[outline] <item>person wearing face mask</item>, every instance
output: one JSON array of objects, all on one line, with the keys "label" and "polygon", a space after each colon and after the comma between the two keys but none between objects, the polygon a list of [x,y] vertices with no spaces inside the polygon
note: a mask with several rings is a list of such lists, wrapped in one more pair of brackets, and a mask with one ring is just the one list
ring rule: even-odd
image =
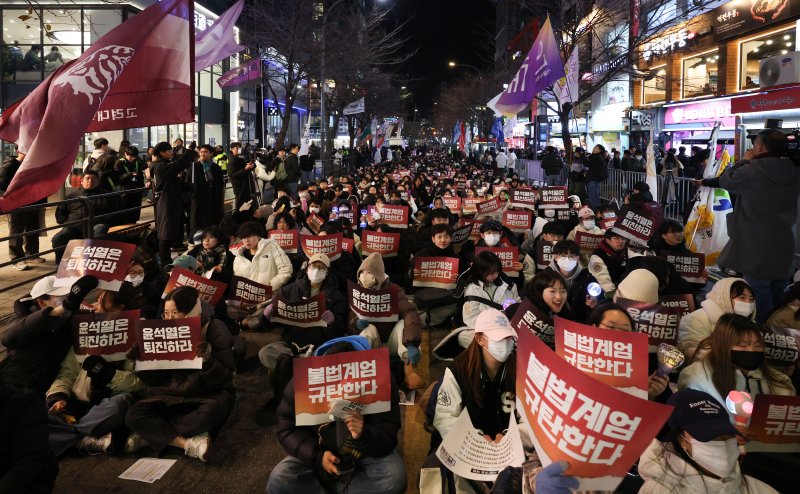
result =
[{"label": "person wearing face mask", "polygon": [[[487,220],[481,226],[481,239],[474,247],[497,247],[516,246],[517,242],[508,235],[501,223],[495,220]],[[536,269],[536,265],[532,257],[520,250],[519,257],[513,265],[513,270],[519,274],[514,281],[517,285],[518,289],[524,287],[534,276]]]},{"label": "person wearing face mask", "polygon": [[736,494],[740,493],[761,494],[772,494],[778,492],[764,482],[743,474],[738,463],[739,451],[736,438],[739,434],[729,420],[724,408],[708,394],[701,391],[688,389],[677,392],[667,402],[675,407],[667,422],[668,430],[664,437],[655,439],[640,457],[638,471],[645,483],[638,492],[643,494],[664,493],[686,494],[703,493]]},{"label": "person wearing face mask", "polygon": [[563,240],[553,245],[553,259],[547,269],[557,273],[563,277],[567,285],[568,297],[568,305],[574,321],[585,321],[589,310],[595,306],[597,302],[595,298],[588,295],[587,287],[594,279],[588,271],[580,262],[580,247],[572,240]]},{"label": "person wearing face mask", "polygon": [[[464,409],[468,411],[472,426],[480,432],[487,442],[498,442],[506,435],[511,413],[518,424],[524,448],[529,451],[533,449],[532,442],[524,425],[524,414],[518,413],[515,408],[516,376],[516,358],[515,343],[518,336],[506,316],[498,309],[487,309],[476,320],[474,338],[466,350],[458,356],[446,371],[436,394],[436,405],[432,420],[434,431],[431,438],[431,451],[435,451],[441,442],[449,433]],[[420,476],[420,492],[430,492],[433,486],[441,486],[444,479],[453,492],[483,492],[474,482],[457,476],[442,467],[434,452],[424,463]]]},{"label": "person wearing face mask", "polygon": [[618,283],[622,280],[628,261],[627,240],[611,229],[607,229],[604,234],[604,238],[589,259],[588,267],[589,271],[595,278],[605,293],[607,298],[611,298],[616,290]]},{"label": "person wearing face mask", "polygon": [[790,380],[783,374],[777,371],[765,358],[765,350],[763,336],[758,327],[752,320],[737,314],[725,314],[720,317],[712,334],[700,343],[694,362],[681,371],[678,382],[678,389],[690,388],[706,392],[724,406],[729,392],[735,390],[749,392],[753,398],[757,394],[770,394],[795,396],[795,390]]},{"label": "person wearing face mask", "polygon": [[687,362],[691,360],[695,353],[700,342],[711,335],[718,321],[723,314],[739,314],[755,321],[755,303],[753,293],[748,284],[742,279],[729,277],[717,281],[707,295],[700,308],[680,319],[678,334],[678,347],[684,352]]},{"label": "person wearing face mask", "polygon": [[[596,226],[595,214],[588,206],[584,206],[578,211],[579,223],[572,229],[567,236],[567,240],[576,241],[576,235],[580,232],[585,234],[600,235],[604,234],[604,230]],[[581,260],[582,264],[587,265],[589,256],[584,252],[581,256]]]}]

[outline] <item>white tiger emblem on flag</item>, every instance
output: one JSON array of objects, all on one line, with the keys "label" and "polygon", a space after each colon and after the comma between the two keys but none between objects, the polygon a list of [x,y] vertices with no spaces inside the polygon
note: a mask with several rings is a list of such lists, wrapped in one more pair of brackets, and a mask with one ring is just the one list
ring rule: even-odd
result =
[{"label": "white tiger emblem on flag", "polygon": [[74,94],[86,94],[90,105],[94,103],[95,95],[98,95],[100,102],[105,97],[114,82],[124,69],[136,51],[128,46],[110,45],[96,51],[61,75],[55,80],[54,85],[59,86],[70,85]]}]

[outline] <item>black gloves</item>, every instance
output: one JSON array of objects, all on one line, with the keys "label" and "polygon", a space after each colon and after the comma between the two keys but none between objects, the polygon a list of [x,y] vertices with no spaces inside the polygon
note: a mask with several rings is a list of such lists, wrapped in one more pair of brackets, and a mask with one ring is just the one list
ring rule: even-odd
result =
[{"label": "black gloves", "polygon": [[91,378],[92,388],[99,388],[107,386],[111,381],[115,375],[116,369],[113,365],[109,363],[102,357],[94,355],[90,355],[83,361],[82,368],[87,371],[88,376]]},{"label": "black gloves", "polygon": [[62,304],[65,309],[73,312],[78,310],[81,303],[88,294],[98,286],[98,280],[95,276],[87,275],[82,277],[73,284],[68,295],[67,295]]}]

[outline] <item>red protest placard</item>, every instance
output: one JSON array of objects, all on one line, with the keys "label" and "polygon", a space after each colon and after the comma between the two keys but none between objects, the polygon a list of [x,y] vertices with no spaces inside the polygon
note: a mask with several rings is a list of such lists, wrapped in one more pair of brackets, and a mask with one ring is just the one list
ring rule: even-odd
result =
[{"label": "red protest placard", "polygon": [[306,223],[313,232],[318,233],[321,229],[325,222],[324,218],[323,218],[315,213],[310,213],[306,218]]},{"label": "red protest placard", "polygon": [[364,231],[364,237],[362,241],[362,254],[365,257],[372,253],[378,253],[383,257],[396,257],[399,251],[400,239],[400,233],[386,233],[374,231]]},{"label": "red protest placard", "polygon": [[468,218],[462,218],[461,223],[465,226],[470,226],[471,228],[469,235],[469,239],[476,243],[481,237],[480,228],[484,222],[483,220],[479,220]]},{"label": "red protest placard", "polygon": [[764,451],[779,452],[800,452],[800,397],[758,394],[754,399],[753,411],[748,428],[748,441],[745,447],[748,452]]},{"label": "red protest placard", "polygon": [[520,211],[506,210],[503,214],[502,223],[512,231],[517,232],[525,232],[531,230],[534,219],[534,213],[531,211]]},{"label": "red protest placard", "polygon": [[348,253],[352,254],[352,253],[354,249],[354,239],[348,238],[344,238],[343,236],[342,241],[342,251]]},{"label": "red protest placard", "polygon": [[665,259],[674,266],[683,279],[690,283],[700,283],[705,284],[708,279],[708,274],[705,269],[705,255],[702,253],[689,253],[678,254],[666,253],[659,256]]},{"label": "red protest placard", "polygon": [[618,297],[616,303],[628,312],[636,324],[637,331],[648,335],[650,345],[656,346],[663,342],[673,346],[677,346],[678,326],[684,310],[679,307],[667,307],[660,304],[651,304],[644,302],[639,302]]},{"label": "red protest placard", "polygon": [[796,363],[800,354],[800,330],[793,328],[772,328],[763,333],[765,349],[765,357],[777,365],[784,366]]},{"label": "red protest placard", "polygon": [[541,239],[537,242],[536,257],[537,269],[543,270],[550,266],[552,260],[554,259],[553,248],[556,242],[552,242]]},{"label": "red protest placard", "polygon": [[320,293],[316,296],[295,302],[290,302],[280,296],[280,292],[278,292],[273,299],[274,309],[269,321],[275,324],[280,324],[304,328],[317,327],[326,327],[327,323],[321,317],[326,310],[326,306],[324,293]]},{"label": "red protest placard", "polygon": [[461,212],[461,198],[456,196],[442,196],[444,206],[448,208],[452,212]]},{"label": "red protest placard", "polygon": [[305,235],[300,234],[300,245],[307,258],[311,258],[315,254],[326,254],[331,261],[339,259],[342,251],[342,242],[343,234],[340,233],[335,235],[325,235],[321,236]]},{"label": "red protest placard", "polygon": [[409,211],[409,206],[383,204],[380,209],[381,218],[383,223],[389,226],[400,229],[408,229]]},{"label": "red protest placard", "polygon": [[496,196],[490,199],[476,204],[476,216],[497,215],[501,211],[503,207],[503,203],[499,197]]},{"label": "red protest placard", "polygon": [[363,414],[381,413],[389,411],[391,406],[391,387],[388,348],[371,350],[355,351],[315,357],[297,358],[293,360],[296,426],[310,426],[330,422],[329,410],[340,400],[345,400],[352,408]]},{"label": "red protest placard", "polygon": [[591,254],[597,248],[604,238],[604,234],[592,234],[592,233],[577,231],[575,237],[575,242],[579,245],[581,252]]},{"label": "red protest placard", "polygon": [[197,348],[202,339],[200,317],[189,318],[164,320],[137,320],[135,325],[139,356],[135,364],[135,371],[175,369],[202,369],[202,359],[196,356]]},{"label": "red protest placard", "polygon": [[540,188],[541,198],[540,208],[556,209],[569,209],[567,187],[559,186],[551,186],[549,187]]},{"label": "red protest placard", "polygon": [[512,267],[514,263],[518,262],[519,255],[519,251],[518,247],[514,246],[512,247],[501,248],[493,247],[476,247],[475,254],[476,255],[483,251],[489,251],[494,253],[499,257],[503,267],[503,272],[510,277],[518,277],[520,273]]},{"label": "red protest placard", "polygon": [[95,276],[99,282],[99,288],[115,291],[119,290],[129,268],[132,255],[136,247],[132,244],[105,240],[87,239],[78,239],[69,241],[57,271],[54,287],[70,286],[81,277],[87,275]]},{"label": "red protest placard", "polygon": [[636,398],[604,384],[578,370],[560,358],[531,332],[520,331],[517,352],[517,396],[533,432],[535,448],[545,466],[555,461],[566,460],[570,464],[565,474],[579,478],[581,491],[613,491],[655,436],[671,413],[672,407]]},{"label": "red protest placard", "polygon": [[375,290],[365,288],[351,281],[348,281],[349,303],[350,308],[359,318],[374,322],[395,322],[399,320],[399,286],[392,284],[386,289],[381,289]]},{"label": "red protest placard", "polygon": [[661,295],[659,298],[659,304],[666,307],[680,308],[680,317],[687,315],[695,310],[695,300],[693,294],[680,294],[678,295]]},{"label": "red protest placard", "polygon": [[648,336],[641,333],[612,330],[576,323],[556,316],[554,320],[556,353],[571,365],[605,384],[625,391],[639,390],[644,392],[635,394],[640,397],[646,399],[648,386]]},{"label": "red protest placard", "polygon": [[616,222],[616,218],[607,218],[609,219],[604,219],[599,221],[598,225],[600,229],[607,230],[613,227],[615,222]]},{"label": "red protest placard", "polygon": [[228,296],[228,300],[236,301],[240,302],[240,307],[254,307],[272,298],[272,289],[270,285],[265,285],[257,283],[245,278],[233,275],[231,279]]},{"label": "red protest placard", "polygon": [[73,347],[76,358],[80,364],[88,355],[96,355],[101,356],[108,361],[118,361],[125,360],[125,355],[135,340],[135,322],[140,318],[140,310],[134,310],[109,313],[76,314],[72,316],[73,333]]},{"label": "red protest placard", "polygon": [[517,308],[511,321],[512,326],[516,328],[518,335],[524,332],[529,332],[535,335],[547,345],[554,349],[555,341],[555,332],[552,320],[548,316],[543,314],[526,296]]},{"label": "red protest placard", "polygon": [[298,250],[299,240],[299,230],[273,230],[268,233],[268,238],[275,240],[285,253],[295,254]]},{"label": "red protest placard", "polygon": [[647,214],[638,212],[631,209],[625,205],[621,210],[612,228],[613,231],[623,237],[639,245],[646,245],[652,235],[654,228],[654,220]]},{"label": "red protest placard", "polygon": [[182,286],[189,286],[196,289],[201,299],[204,300],[213,306],[217,304],[221,299],[226,290],[227,284],[223,282],[218,282],[196,274],[184,268],[178,267],[173,267],[168,282],[162,295],[162,299],[173,290]]},{"label": "red protest placard", "polygon": [[459,273],[459,259],[450,257],[416,257],[414,267],[413,287],[427,287],[447,289],[451,289],[455,288]]},{"label": "red protest placard", "polygon": [[506,191],[507,193],[508,189],[509,188],[505,185],[493,185],[492,187],[492,191],[494,196],[499,196],[501,192]]},{"label": "red protest placard", "polygon": [[465,242],[470,238],[473,228],[472,224],[467,224],[455,229],[451,237],[451,244],[456,245],[461,244]]},{"label": "red protest placard", "polygon": [[511,191],[510,200],[510,206],[522,208],[534,211],[536,210],[536,202],[537,198],[536,193],[532,188],[516,188]]},{"label": "red protest placard", "polygon": [[480,197],[468,197],[463,199],[462,203],[463,213],[466,214],[471,214],[477,212],[477,204],[483,201],[484,199]]}]

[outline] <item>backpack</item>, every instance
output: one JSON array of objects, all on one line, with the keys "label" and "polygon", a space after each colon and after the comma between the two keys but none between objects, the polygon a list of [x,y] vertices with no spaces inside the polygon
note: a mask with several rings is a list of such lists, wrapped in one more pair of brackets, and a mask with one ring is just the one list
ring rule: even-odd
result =
[{"label": "backpack", "polygon": [[288,177],[286,169],[285,162],[281,161],[277,167],[275,171],[275,180],[279,182],[285,181]]}]

